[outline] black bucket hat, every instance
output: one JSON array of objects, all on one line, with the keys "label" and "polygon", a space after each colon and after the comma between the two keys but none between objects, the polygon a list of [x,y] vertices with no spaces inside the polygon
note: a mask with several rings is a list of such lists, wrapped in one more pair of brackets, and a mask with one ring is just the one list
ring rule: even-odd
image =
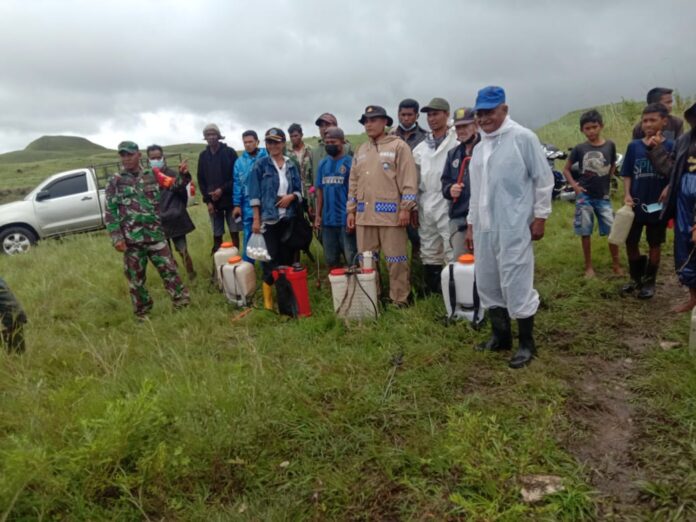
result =
[{"label": "black bucket hat", "polygon": [[380,117],[384,117],[387,121],[387,126],[393,126],[393,118],[387,115],[386,111],[383,107],[375,105],[370,105],[366,107],[364,114],[361,117],[359,121],[363,126],[367,118]]}]

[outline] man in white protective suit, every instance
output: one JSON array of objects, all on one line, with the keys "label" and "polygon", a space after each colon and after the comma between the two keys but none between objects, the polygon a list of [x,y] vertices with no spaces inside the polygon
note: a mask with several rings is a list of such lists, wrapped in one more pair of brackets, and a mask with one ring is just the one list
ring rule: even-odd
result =
[{"label": "man in white protective suit", "polygon": [[534,255],[532,242],[541,239],[544,234],[545,222],[551,212],[551,201],[554,178],[535,133],[513,121],[508,115],[508,107],[505,103],[505,92],[501,87],[489,86],[480,90],[477,96],[475,110],[482,137],[480,143],[475,147],[470,165],[471,194],[466,244],[476,255],[475,270],[476,283],[482,306],[488,309],[492,328],[492,337],[487,341],[477,346],[477,350],[499,351],[512,349],[511,319],[517,319],[519,347],[508,363],[511,368],[520,368],[530,363],[536,352],[533,336],[534,317],[539,305],[539,295],[533,286],[534,274]]},{"label": "man in white protective suit", "polygon": [[420,111],[427,113],[427,119],[431,132],[413,150],[414,159],[419,169],[419,187],[418,200],[420,224],[419,233],[421,244],[421,251],[426,291],[430,293],[441,293],[440,276],[443,266],[451,261],[453,249],[450,240],[449,202],[444,198],[440,179],[450,150],[459,146],[454,128],[448,126],[450,111],[449,103],[444,98],[434,98]]}]

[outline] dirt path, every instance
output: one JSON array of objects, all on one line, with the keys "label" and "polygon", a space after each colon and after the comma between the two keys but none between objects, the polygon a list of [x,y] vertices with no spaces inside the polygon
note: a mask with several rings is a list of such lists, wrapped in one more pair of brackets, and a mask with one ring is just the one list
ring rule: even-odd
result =
[{"label": "dirt path", "polygon": [[[635,402],[637,398],[630,390],[630,383],[635,371],[636,361],[647,350],[658,344],[660,340],[660,331],[654,328],[655,321],[641,321],[640,314],[634,317],[623,317],[616,322],[626,352],[617,357],[610,359],[596,355],[568,357],[566,361],[576,377],[570,379],[571,390],[567,401],[568,417],[573,425],[563,445],[585,466],[588,479],[598,493],[600,502],[600,518],[624,520],[640,509],[637,482],[645,476],[646,470],[640,469],[634,456],[638,448],[650,442],[641,437],[639,422],[634,422]],[[676,317],[668,311],[675,301],[685,298],[685,291],[680,288],[672,271],[671,258],[662,263],[655,297],[648,304],[653,318],[661,322],[673,321]],[[626,297],[625,307],[632,306],[635,302],[633,297]]]}]

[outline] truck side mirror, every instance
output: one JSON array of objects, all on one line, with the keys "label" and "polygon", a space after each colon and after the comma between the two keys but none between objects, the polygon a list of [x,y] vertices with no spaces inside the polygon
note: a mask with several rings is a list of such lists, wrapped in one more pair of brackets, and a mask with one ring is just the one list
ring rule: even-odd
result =
[{"label": "truck side mirror", "polygon": [[42,190],[37,193],[36,198],[37,201],[42,201],[50,198],[50,192],[47,190]]}]

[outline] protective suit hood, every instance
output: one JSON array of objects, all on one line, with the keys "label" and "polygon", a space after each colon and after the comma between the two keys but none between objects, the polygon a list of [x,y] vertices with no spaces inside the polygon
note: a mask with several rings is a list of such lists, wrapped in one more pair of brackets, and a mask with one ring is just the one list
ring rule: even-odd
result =
[{"label": "protective suit hood", "polygon": [[510,118],[511,117],[507,115],[500,127],[491,133],[487,133],[481,129],[478,130],[483,138],[492,139],[508,132],[516,127],[522,127]]}]

